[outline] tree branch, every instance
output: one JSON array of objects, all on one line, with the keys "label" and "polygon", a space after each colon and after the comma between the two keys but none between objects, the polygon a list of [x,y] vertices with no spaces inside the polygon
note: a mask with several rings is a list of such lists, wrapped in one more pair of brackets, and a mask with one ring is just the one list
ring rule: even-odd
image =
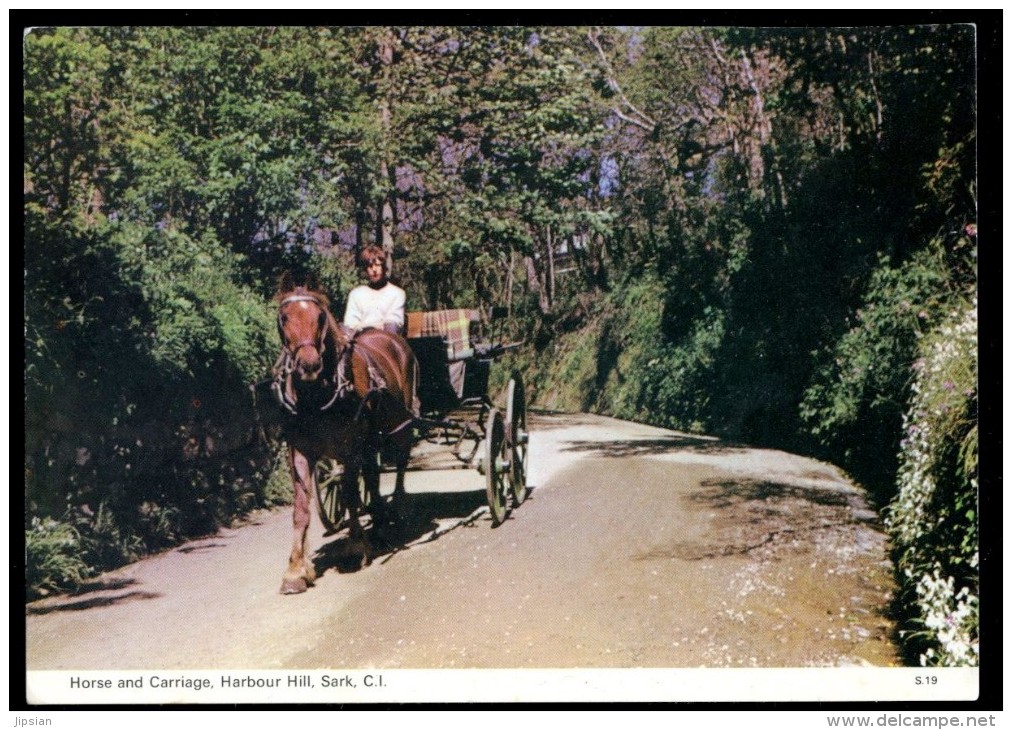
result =
[{"label": "tree branch", "polygon": [[613,111],[620,119],[636,125],[649,132],[653,132],[657,125],[656,121],[635,106],[627,97],[618,82],[616,74],[599,41],[596,30],[592,28],[588,32],[588,39],[596,50],[608,75],[608,82],[613,91],[618,95],[622,103],[634,117],[622,112],[618,107],[613,107]]},{"label": "tree branch", "polygon": [[656,123],[646,123],[630,116],[624,113],[617,107],[613,107],[612,112],[619,118],[650,133],[654,131],[656,127]]}]

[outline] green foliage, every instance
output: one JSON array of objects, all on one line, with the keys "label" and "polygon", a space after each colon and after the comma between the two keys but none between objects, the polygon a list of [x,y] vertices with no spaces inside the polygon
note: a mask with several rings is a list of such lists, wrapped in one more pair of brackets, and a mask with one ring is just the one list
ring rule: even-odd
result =
[{"label": "green foliage", "polygon": [[[530,365],[530,359],[520,363],[526,366],[525,383],[529,396],[540,407],[555,410],[576,412],[594,409],[599,375],[598,368],[598,356],[599,348],[606,345],[601,336],[600,322],[595,320],[579,330],[556,338],[548,348],[532,358],[540,367]],[[507,368],[506,363],[498,370],[505,372]]]},{"label": "green foliage", "polygon": [[107,570],[135,560],[145,553],[144,539],[131,525],[121,525],[122,518],[118,517],[106,502],[102,502],[94,512],[90,510],[76,510],[71,517],[71,521],[80,536],[81,555],[83,560],[97,571]]},{"label": "green foliage", "polygon": [[388,100],[407,129],[418,119],[436,127],[424,145],[413,144],[411,135],[397,141],[407,149],[401,163],[424,179],[420,190],[405,191],[403,206],[414,205],[427,222],[424,238],[409,230],[401,237],[411,246],[402,268],[407,286],[420,301],[420,309],[510,303],[521,260],[527,265],[528,283],[537,289],[541,313],[550,313],[555,292],[549,274],[551,249],[568,238],[591,230],[601,210],[587,200],[593,193],[594,150],[601,133],[580,55],[582,48],[571,30],[556,28],[433,28],[420,40],[411,38],[416,55],[424,42],[430,53],[410,56],[406,49],[400,63],[385,73],[417,73],[420,66],[438,72],[423,78],[403,97]]},{"label": "green foliage", "polygon": [[714,363],[713,356],[722,341],[723,331],[720,311],[708,308],[685,336],[674,342],[666,338],[663,325],[664,290],[653,277],[619,288],[596,304],[589,324],[577,331],[559,336],[535,359],[544,365],[527,376],[528,388],[541,406],[566,410],[588,410],[646,423],[698,432],[706,430],[710,416],[708,384]]},{"label": "green foliage", "polygon": [[110,243],[118,259],[123,283],[134,287],[154,319],[150,324],[150,357],[169,376],[194,373],[209,366],[217,358],[227,362],[244,381],[251,382],[259,378],[268,366],[264,353],[269,351],[273,334],[273,313],[263,300],[236,282],[244,260],[224,249],[212,235],[196,240],[179,231],[148,229],[129,224],[110,225]]},{"label": "green foliage", "polygon": [[274,457],[267,470],[262,474],[264,483],[263,490],[263,503],[268,506],[290,504],[293,498],[293,487],[287,459],[287,453],[285,447],[279,447],[276,451]]},{"label": "green foliage", "polygon": [[[58,519],[74,531],[81,559],[92,569],[106,569],[209,530],[257,504],[258,496],[247,475],[264,455],[224,456],[247,444],[253,426],[247,384],[262,377],[270,365],[274,322],[270,305],[255,290],[258,273],[246,255],[224,246],[212,227],[202,224],[216,208],[216,181],[201,175],[207,158],[193,157],[192,151],[220,154],[173,125],[173,115],[188,110],[150,107],[164,103],[153,68],[164,69],[179,30],[61,29],[31,33],[26,40],[26,151],[25,244],[26,503],[29,514],[45,520]],[[208,49],[187,44],[171,63]],[[180,469],[188,453],[203,460]]]},{"label": "green foliage", "polygon": [[33,517],[25,531],[26,565],[25,586],[28,600],[56,591],[76,588],[94,573],[81,554],[80,537],[71,526],[49,518]]},{"label": "green foliage", "polygon": [[[619,417],[684,428],[699,420],[705,405],[705,395],[700,401],[694,397],[700,395],[690,385],[696,373],[692,372],[692,352],[694,333],[690,334],[688,347],[679,347],[666,341],[662,333],[663,291],[654,279],[646,278],[623,289],[623,297],[604,321],[600,365],[611,366],[603,372],[601,396],[597,402],[608,412]],[[705,351],[694,353],[705,359]]]},{"label": "green foliage", "polygon": [[911,366],[916,359],[920,335],[933,327],[944,314],[952,298],[946,286],[947,272],[939,241],[935,241],[931,248],[919,252],[908,262],[895,267],[883,256],[870,281],[867,293],[851,320],[851,326],[833,346],[816,355],[822,362],[800,403],[800,415],[820,445],[869,484],[878,488],[882,503],[889,500],[901,432],[902,419],[909,396]]}]

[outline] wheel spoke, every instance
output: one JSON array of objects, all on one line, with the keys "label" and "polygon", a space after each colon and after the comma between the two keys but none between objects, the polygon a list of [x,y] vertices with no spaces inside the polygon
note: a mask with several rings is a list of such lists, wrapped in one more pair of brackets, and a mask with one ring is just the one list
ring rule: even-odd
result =
[{"label": "wheel spoke", "polygon": [[332,459],[320,459],[316,464],[314,471],[319,516],[327,532],[332,533],[340,529],[344,518],[344,506],[341,493],[341,478],[344,471],[337,461]]},{"label": "wheel spoke", "polygon": [[509,465],[509,453],[502,415],[496,409],[492,409],[487,417],[483,468],[485,472],[486,484],[486,495],[490,510],[493,526],[497,526],[505,520],[507,509],[507,496]]},{"label": "wheel spoke", "polygon": [[509,455],[510,463],[509,478],[514,507],[519,507],[526,497],[527,489],[526,481],[527,469],[527,439],[525,394],[522,379],[519,373],[514,372],[507,388],[507,405],[506,428],[510,451]]}]

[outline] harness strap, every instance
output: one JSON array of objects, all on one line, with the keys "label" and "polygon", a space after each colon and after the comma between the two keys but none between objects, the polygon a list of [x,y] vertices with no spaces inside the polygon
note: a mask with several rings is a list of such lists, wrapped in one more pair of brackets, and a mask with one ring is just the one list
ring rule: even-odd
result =
[{"label": "harness strap", "polygon": [[347,371],[350,367],[351,353],[351,348],[347,348],[345,356],[338,361],[335,372],[335,385],[334,392],[328,402],[321,406],[320,411],[326,411],[332,407],[338,400],[343,398],[353,391],[353,382],[348,378]]},{"label": "harness strap", "polygon": [[[294,294],[281,300],[277,317],[279,334],[282,340],[281,352],[274,366],[274,381],[270,387],[280,405],[292,415],[298,415],[296,403],[286,395],[291,376],[295,369],[295,356],[301,348],[309,346],[317,348],[320,358],[326,351],[328,324],[326,320],[319,334],[319,339],[307,338],[301,340],[290,348],[285,343],[281,319],[282,315],[281,310],[288,304],[298,302],[311,302],[318,306],[326,316],[326,307],[317,297],[306,294]],[[348,382],[339,361],[336,368],[335,378],[336,386],[333,395],[319,410],[325,411],[332,407],[348,390]]]},{"label": "harness strap", "polygon": [[354,420],[359,421],[362,417],[364,409],[366,404],[374,395],[379,393],[380,391],[371,388],[362,399],[359,404]]},{"label": "harness strap", "polygon": [[393,435],[399,432],[408,426],[414,423],[415,418],[411,418],[406,420],[399,425],[395,428],[388,432],[388,435]]},{"label": "harness strap", "polygon": [[297,411],[294,404],[286,397],[283,384],[281,380],[275,380],[271,385],[271,390],[274,394],[276,399],[283,408],[293,415],[297,415]]},{"label": "harness strap", "polygon": [[291,302],[306,301],[310,301],[322,306],[318,298],[308,295],[292,295],[282,300],[279,304],[279,308]]},{"label": "harness strap", "polygon": [[[365,362],[369,381],[369,389],[360,401],[356,410],[355,421],[361,420],[368,401],[384,394],[389,394],[388,386],[380,371],[378,364],[367,346],[354,347],[357,342],[352,338],[338,362],[334,374],[334,390],[330,398],[319,408],[319,412],[325,412],[354,391],[354,384],[351,375],[353,355],[356,351]],[[294,371],[295,352],[304,345],[315,344],[315,342],[305,341],[300,343],[292,350],[283,345],[278,358],[273,368],[274,376],[271,389],[276,399],[283,408],[292,415],[298,415],[296,403],[287,396],[287,387]],[[282,300],[282,305],[295,301],[317,301],[314,297],[296,295]],[[409,418],[390,431],[389,435],[396,434],[414,422],[414,418]]]},{"label": "harness strap", "polygon": [[[384,389],[372,388],[367,393],[360,403],[356,413],[355,420],[357,421],[361,419],[366,403],[370,400],[378,396],[390,393]],[[405,420],[394,428],[386,432],[387,437],[398,433],[416,421],[413,417]]]}]

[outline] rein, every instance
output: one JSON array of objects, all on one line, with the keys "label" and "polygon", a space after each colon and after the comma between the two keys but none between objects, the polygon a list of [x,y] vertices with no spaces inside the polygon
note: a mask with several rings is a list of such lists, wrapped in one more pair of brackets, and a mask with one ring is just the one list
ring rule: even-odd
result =
[{"label": "rein", "polygon": [[[292,415],[299,415],[295,402],[288,397],[286,385],[295,369],[295,361],[294,354],[286,348],[283,348],[273,369],[275,374],[271,384],[271,390],[279,404]],[[346,375],[341,361],[339,361],[335,377],[335,387],[333,393],[326,403],[319,407],[319,411],[324,412],[330,409],[337,401],[353,391],[353,385]]]}]

